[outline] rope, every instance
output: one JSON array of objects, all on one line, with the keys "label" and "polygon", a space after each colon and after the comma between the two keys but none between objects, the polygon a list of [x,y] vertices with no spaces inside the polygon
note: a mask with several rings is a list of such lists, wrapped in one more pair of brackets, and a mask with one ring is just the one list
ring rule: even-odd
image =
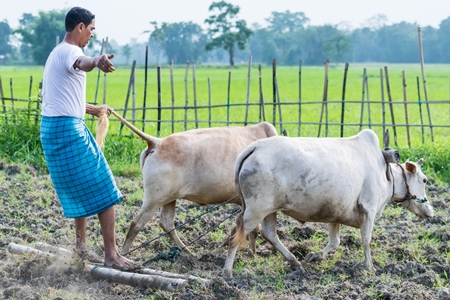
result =
[{"label": "rope", "polygon": [[241,211],[241,209],[238,209],[232,213],[224,219],[214,226],[210,228],[210,230],[200,235],[194,240],[187,244],[183,247],[181,248],[177,246],[175,247],[171,247],[169,251],[170,252],[161,252],[156,255],[156,256],[147,261],[143,263],[144,266],[151,262],[162,259],[165,260],[169,260],[173,262],[180,254],[182,250],[186,248],[202,238],[204,236],[220,226],[221,224]]},{"label": "rope", "polygon": [[170,230],[161,234],[154,238],[148,241],[143,243],[139,246],[129,251],[125,254],[123,255],[127,255],[143,247],[145,247],[156,240],[159,239],[176,230],[183,227],[188,224],[191,223],[197,219],[214,210],[228,203],[237,198],[238,198],[238,196],[234,196],[226,201],[213,207],[205,212],[198,215],[181,224]]}]

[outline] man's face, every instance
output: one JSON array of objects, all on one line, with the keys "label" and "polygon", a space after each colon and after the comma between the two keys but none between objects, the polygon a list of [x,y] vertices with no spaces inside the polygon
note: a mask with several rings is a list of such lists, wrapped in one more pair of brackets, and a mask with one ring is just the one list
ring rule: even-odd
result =
[{"label": "man's face", "polygon": [[82,48],[86,46],[91,38],[94,36],[95,24],[95,19],[93,19],[91,23],[87,27],[83,25],[82,27],[81,36],[80,45]]}]

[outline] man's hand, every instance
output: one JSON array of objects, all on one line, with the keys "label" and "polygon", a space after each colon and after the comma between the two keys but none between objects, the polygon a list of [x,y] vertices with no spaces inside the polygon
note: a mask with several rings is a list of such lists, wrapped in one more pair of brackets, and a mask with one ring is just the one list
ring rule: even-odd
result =
[{"label": "man's hand", "polygon": [[114,56],[114,54],[104,54],[100,56],[96,63],[97,68],[98,68],[103,71],[103,72],[108,73],[115,71],[115,68],[111,60]]},{"label": "man's hand", "polygon": [[100,117],[100,115],[105,114],[109,117],[111,113],[113,110],[114,109],[105,104],[104,105],[96,106],[90,104],[86,104],[86,113],[89,114],[93,115],[97,117]]}]

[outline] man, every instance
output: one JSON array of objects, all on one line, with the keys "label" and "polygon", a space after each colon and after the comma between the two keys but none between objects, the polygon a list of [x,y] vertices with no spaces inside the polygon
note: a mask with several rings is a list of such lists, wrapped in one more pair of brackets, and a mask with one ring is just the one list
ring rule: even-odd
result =
[{"label": "man", "polygon": [[[120,202],[122,196],[116,185],[110,169],[102,153],[84,122],[85,113],[97,116],[106,112],[108,116],[112,110],[108,105],[94,106],[86,103],[86,72],[92,71],[96,67],[106,73],[112,72],[116,69],[111,61],[113,54],[105,54],[94,57],[85,56],[82,50],[93,36],[95,28],[95,16],[88,10],[78,7],[73,7],[67,14],[65,20],[66,33],[63,42],[56,46],[49,56],[45,65],[43,80],[43,91],[42,118],[40,130],[42,144],[46,161],[52,181],[66,217],[75,219],[76,241],[76,253],[92,262],[104,262],[105,266],[121,269],[131,270],[138,268],[138,264],[120,255],[117,249],[115,239],[115,210],[114,205]],[[98,214],[103,237],[105,254],[104,261],[88,248],[86,242],[87,216]]]}]

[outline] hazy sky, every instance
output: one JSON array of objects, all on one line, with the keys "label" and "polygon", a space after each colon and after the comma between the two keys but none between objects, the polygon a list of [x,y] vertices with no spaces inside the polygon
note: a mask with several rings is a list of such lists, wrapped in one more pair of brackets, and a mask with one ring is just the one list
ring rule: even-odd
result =
[{"label": "hazy sky", "polygon": [[[39,11],[59,10],[76,6],[82,6],[92,11],[96,16],[96,34],[98,39],[106,38],[113,39],[122,45],[128,43],[132,37],[142,41],[147,40],[148,34],[143,34],[143,31],[151,29],[150,21],[174,23],[192,21],[204,27],[204,20],[211,14],[208,9],[213,0],[163,0],[159,1],[147,0],[123,0],[119,1],[93,0],[45,0],[41,1],[25,0],[16,0],[10,1],[6,4],[6,0],[2,0],[3,4],[0,7],[0,21],[7,20],[12,29],[17,27],[19,18],[25,13],[37,15]],[[273,11],[282,12],[288,10],[292,12],[303,12],[310,21],[310,25],[336,24],[345,23],[353,28],[358,27],[372,17],[378,14],[384,14],[392,24],[404,21],[416,23],[420,26],[431,26],[438,28],[441,21],[450,16],[449,0],[429,0],[425,1],[413,0],[228,0],[227,2],[237,5],[241,8],[239,17],[246,20],[248,25],[255,23],[263,24]]]}]

